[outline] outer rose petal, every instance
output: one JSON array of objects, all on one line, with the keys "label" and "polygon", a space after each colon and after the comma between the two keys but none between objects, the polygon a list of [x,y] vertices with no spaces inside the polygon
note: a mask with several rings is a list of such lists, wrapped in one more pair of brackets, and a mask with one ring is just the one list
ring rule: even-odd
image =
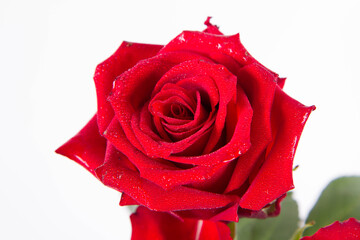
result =
[{"label": "outer rose petal", "polygon": [[282,90],[285,84],[286,78],[278,78],[277,81],[277,83]]},{"label": "outer rose petal", "polygon": [[253,112],[253,116],[251,124],[251,132],[250,134],[252,147],[244,155],[239,157],[235,169],[228,186],[227,187],[226,192],[230,192],[237,189],[242,188],[249,176],[254,165],[258,162],[267,146],[270,142],[272,138],[271,129],[271,110],[273,103],[275,88],[276,88],[275,77],[263,67],[257,63],[253,63],[242,68],[238,73],[238,80],[240,85],[241,85],[249,99]]},{"label": "outer rose petal", "polygon": [[214,34],[223,35],[219,30],[218,26],[211,24],[210,21],[211,17],[208,17],[206,21],[203,23],[208,27],[202,32],[210,33]]},{"label": "outer rose petal", "polygon": [[229,227],[225,224],[221,222],[216,222],[204,220],[187,219],[181,220],[173,216],[168,213],[151,211],[144,207],[140,206],[135,213],[130,216],[132,224],[132,240],[188,240],[192,239],[205,240],[231,240],[230,231]]},{"label": "outer rose petal", "polygon": [[269,145],[265,157],[265,161],[257,173],[249,188],[240,201],[240,206],[247,209],[259,210],[269,203],[293,188],[292,169],[293,160],[297,145],[304,126],[310,114],[316,108],[313,106],[307,107],[285,94],[278,86],[276,89],[271,116],[273,132],[273,140]]},{"label": "outer rose petal", "polygon": [[[241,67],[254,62],[257,62],[247,51],[241,43],[239,39],[239,34],[228,36],[211,34],[204,32],[184,31],[160,50],[159,54],[170,52],[178,51],[193,52],[197,53],[214,60],[221,59],[220,63],[226,66],[231,72],[234,67]],[[235,64],[233,59],[237,62]]]},{"label": "outer rose petal", "polygon": [[96,88],[98,107],[98,122],[99,128],[101,133],[103,133],[108,125],[111,121],[114,115],[113,109],[107,99],[113,87],[113,83],[117,76],[135,65],[140,60],[154,56],[162,47],[161,45],[140,44],[138,43],[123,42],[116,52],[106,60],[97,66],[94,77]]},{"label": "outer rose petal", "polygon": [[56,153],[63,155],[73,160],[81,165],[89,171],[96,177],[97,177],[94,171],[97,168],[102,165],[104,160],[106,147],[106,139],[99,134],[99,130],[97,124],[97,115],[95,115],[80,132],[59,148],[56,151]]},{"label": "outer rose petal", "polygon": [[360,221],[359,221],[354,218],[351,218],[346,221],[342,222],[337,221],[333,223],[333,224],[323,228],[319,229],[314,235],[301,238],[301,240],[359,240],[360,238]]},{"label": "outer rose petal", "polygon": [[239,200],[237,196],[233,195],[229,195],[217,194],[190,188],[185,186],[181,186],[175,187],[169,190],[165,190],[159,186],[145,179],[141,178],[128,159],[114,147],[110,144],[109,144],[106,151],[105,164],[100,167],[96,170],[96,173],[104,184],[112,188],[121,192],[124,192],[140,204],[146,206],[151,209],[159,211],[172,211],[181,210],[204,209],[214,209],[224,207]]}]

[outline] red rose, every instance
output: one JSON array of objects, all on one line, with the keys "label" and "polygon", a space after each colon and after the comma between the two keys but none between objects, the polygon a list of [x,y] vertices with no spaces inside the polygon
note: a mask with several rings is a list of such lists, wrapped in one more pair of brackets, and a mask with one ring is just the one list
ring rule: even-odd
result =
[{"label": "red rose", "polygon": [[132,240],[187,240],[191,239],[204,240],[231,240],[231,233],[229,228],[225,223],[206,220],[188,219],[186,218],[182,220],[168,213],[151,211],[144,207],[140,206],[135,213],[130,216],[132,227]]},{"label": "red rose", "polygon": [[141,44],[124,42],[112,56],[97,67],[94,77],[98,101],[98,111],[96,116],[73,138],[56,151],[70,158],[82,165],[106,185],[122,192],[121,205],[143,205],[153,210],[171,212],[181,217],[191,217],[216,220],[237,221],[239,215],[264,217],[268,214],[278,214],[278,208],[274,212],[260,211],[276,199],[280,200],[286,192],[293,188],[292,173],[293,157],[304,125],[313,107],[306,107],[284,93],[282,89],[285,80],[263,66],[248,53],[239,41],[239,35],[225,36],[207,20],[207,29],[203,32],[184,31],[165,46]]},{"label": "red rose", "polygon": [[359,221],[354,218],[351,218],[346,221],[342,222],[337,221],[330,225],[326,227],[319,229],[314,235],[301,238],[301,240],[359,240],[360,238],[360,221]]}]

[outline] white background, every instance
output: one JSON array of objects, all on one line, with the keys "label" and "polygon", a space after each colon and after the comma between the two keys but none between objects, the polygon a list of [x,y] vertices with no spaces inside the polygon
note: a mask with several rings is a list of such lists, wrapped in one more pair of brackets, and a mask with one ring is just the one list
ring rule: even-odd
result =
[{"label": "white background", "polygon": [[295,196],[299,202],[302,219],[306,216],[323,188],[330,180],[342,175],[360,175],[360,94],[360,46],[360,0],[324,1],[309,0],[297,1],[286,0],[280,1],[194,1],[65,1],[10,1],[0,0],[0,7],[0,167],[0,239],[97,239],[130,239],[131,229],[128,210],[118,206],[120,194],[104,186],[76,163],[55,154],[54,150],[81,129],[96,111],[96,97],[92,77],[96,65],[112,54],[123,40],[138,42],[165,44],[183,30],[203,30],[206,17],[213,16],[212,22],[220,26],[220,30],[226,34],[240,33],[242,42],[252,55],[267,67],[288,78],[285,87],[286,92],[306,105],[316,104],[317,110],[311,114],[299,145],[295,160],[300,167],[294,174],[296,187]]}]

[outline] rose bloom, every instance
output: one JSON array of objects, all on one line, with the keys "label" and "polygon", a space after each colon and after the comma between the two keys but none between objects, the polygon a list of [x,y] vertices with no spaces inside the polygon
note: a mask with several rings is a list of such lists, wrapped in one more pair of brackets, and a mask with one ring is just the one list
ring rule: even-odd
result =
[{"label": "rose bloom", "polygon": [[342,222],[337,221],[330,225],[326,227],[319,229],[314,235],[301,238],[301,240],[359,240],[360,238],[360,221],[359,221],[354,218],[351,218],[346,221]]},{"label": "rose bloom", "polygon": [[142,205],[153,210],[167,212],[177,216],[215,220],[237,221],[239,216],[262,217],[279,214],[279,202],[293,186],[292,169],[294,154],[305,123],[313,107],[307,107],[287,95],[282,89],[285,80],[263,66],[248,53],[239,40],[239,35],[225,36],[208,20],[204,23],[208,26],[203,32],[185,31],[164,46],[124,42],[114,54],[97,66],[94,78],[96,87],[98,107],[97,113],[79,133],[56,151],[79,163],[106,185],[123,193],[119,205]]}]

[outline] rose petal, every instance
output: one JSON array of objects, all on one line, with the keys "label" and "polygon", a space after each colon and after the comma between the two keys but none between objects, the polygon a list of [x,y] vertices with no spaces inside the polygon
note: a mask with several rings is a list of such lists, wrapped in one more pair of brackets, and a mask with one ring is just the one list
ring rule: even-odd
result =
[{"label": "rose petal", "polygon": [[301,240],[356,240],[360,239],[360,221],[354,218],[350,218],[346,221],[342,222],[337,221],[330,225],[322,228],[317,231],[314,235],[301,238]]},{"label": "rose petal", "polygon": [[120,206],[136,205],[138,205],[140,204],[128,195],[126,193],[122,193],[121,195]]},{"label": "rose petal", "polygon": [[279,86],[282,90],[285,84],[286,78],[278,78],[277,81],[278,86]]},{"label": "rose petal", "polygon": [[107,99],[113,87],[113,83],[116,77],[128,69],[134,66],[140,60],[154,56],[162,47],[161,45],[140,44],[138,43],[123,42],[116,52],[106,60],[97,66],[94,76],[94,79],[96,88],[98,108],[98,123],[101,134],[104,132],[114,115],[113,109]]},{"label": "rose petal", "polygon": [[293,160],[297,145],[304,126],[310,114],[315,108],[315,106],[307,107],[285,94],[278,86],[275,93],[271,117],[272,123],[274,127],[274,132],[273,141],[270,145],[272,149],[268,149],[265,157],[265,161],[256,175],[249,188],[240,201],[240,206],[247,209],[259,210],[267,204],[293,188],[292,169]]},{"label": "rose petal", "polygon": [[[239,39],[239,34],[228,36],[218,35],[201,32],[189,31],[184,31],[174,39],[161,49],[159,53],[162,53],[178,51],[192,52],[200,54],[208,58],[213,59],[211,56],[212,53],[223,54],[231,57],[236,60],[241,67],[254,62],[257,62],[247,51],[241,43]],[[225,62],[218,62],[226,66]]]},{"label": "rose petal", "polygon": [[211,166],[199,166],[197,167],[202,167],[206,169],[211,169],[211,171],[207,170],[209,172],[205,175],[199,175],[202,176],[206,176],[206,180],[204,181],[194,181],[187,186],[189,186],[196,189],[217,193],[223,193],[231,176],[234,169],[234,167],[236,163],[235,161],[230,161],[225,163],[221,163],[217,165]]},{"label": "rose petal", "polygon": [[140,206],[135,213],[130,216],[132,224],[132,240],[166,240],[170,239],[175,240],[187,240],[191,239],[204,240],[231,240],[230,231],[229,227],[225,224],[221,222],[216,222],[203,220],[189,219],[185,219],[181,220],[173,216],[168,213],[151,211],[144,207]]},{"label": "rose petal", "polygon": [[[138,172],[130,168],[125,163],[130,161],[125,156],[117,153],[116,149],[110,144],[107,149],[106,160],[103,166],[96,169],[96,173],[104,184],[120,192],[124,192],[140,204],[144,205],[153,210],[160,211],[170,211],[194,209],[220,208],[228,205],[231,203],[238,201],[238,197],[233,195],[225,195],[206,192],[182,186],[176,187],[167,191],[157,185],[146,180],[140,177]],[[189,199],[193,199],[190,202]]]},{"label": "rose petal", "polygon": [[211,17],[207,17],[206,21],[204,23],[207,27],[203,32],[214,34],[223,35],[219,30],[218,26],[211,24],[210,21]]},{"label": "rose petal", "polygon": [[216,215],[210,218],[212,219],[209,220],[214,221],[222,221],[237,222],[239,221],[239,217],[238,212],[239,207],[238,203],[233,204],[235,205],[226,208],[222,211],[220,212]]},{"label": "rose petal", "polygon": [[66,143],[56,150],[56,153],[60,154],[69,158],[73,160],[84,167],[96,177],[97,177],[94,171],[96,168],[103,164],[105,155],[106,145],[106,139],[102,137],[99,133],[97,122],[97,115],[93,115],[95,116],[88,122],[84,128]]},{"label": "rose petal", "polygon": [[271,130],[271,123],[270,118],[276,84],[274,76],[260,65],[255,63],[246,66],[241,69],[238,74],[238,80],[250,102],[254,114],[252,118],[251,127],[251,148],[243,155],[239,157],[232,177],[226,190],[226,192],[231,192],[241,187],[249,176],[252,169],[261,156],[263,152],[272,139]]}]

